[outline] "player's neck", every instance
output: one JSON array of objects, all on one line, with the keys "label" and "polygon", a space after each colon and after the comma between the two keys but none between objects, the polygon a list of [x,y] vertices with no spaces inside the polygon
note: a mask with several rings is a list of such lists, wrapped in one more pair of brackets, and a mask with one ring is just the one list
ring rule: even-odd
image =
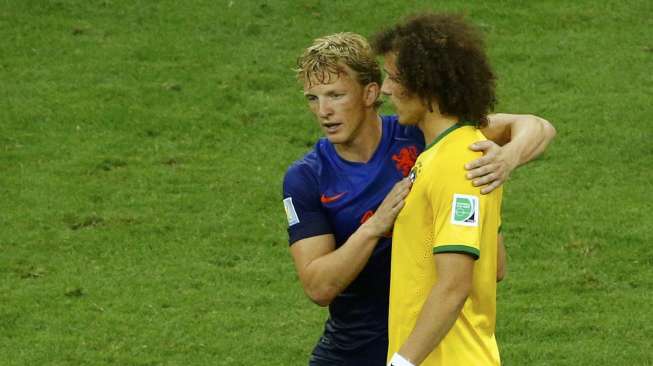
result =
[{"label": "player's neck", "polygon": [[376,112],[376,110],[373,110],[367,114],[364,121],[360,124],[358,130],[353,135],[353,139],[346,143],[338,144],[334,145],[336,151],[340,157],[347,161],[365,163],[371,159],[379,145],[382,137],[382,125],[380,116]]},{"label": "player's neck", "polygon": [[422,132],[423,132],[426,144],[429,145],[433,141],[443,132],[455,124],[459,122],[459,118],[455,116],[445,115],[439,113],[436,109],[435,111],[427,113],[422,121],[423,122],[418,123],[418,126]]}]

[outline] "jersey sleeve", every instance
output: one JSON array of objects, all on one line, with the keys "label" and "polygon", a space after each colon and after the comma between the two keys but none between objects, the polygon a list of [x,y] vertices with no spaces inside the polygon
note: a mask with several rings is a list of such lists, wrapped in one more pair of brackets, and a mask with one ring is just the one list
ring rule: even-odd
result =
[{"label": "jersey sleeve", "polygon": [[481,155],[466,149],[456,154],[445,154],[441,159],[446,159],[436,177],[432,181],[429,200],[433,209],[434,226],[433,239],[433,254],[442,253],[462,253],[470,255],[477,260],[480,256],[482,227],[485,220],[487,200],[494,195],[480,195],[480,187],[475,187],[465,177],[466,171],[463,164],[476,158]]},{"label": "jersey sleeve", "polygon": [[286,173],[283,184],[283,202],[288,222],[288,226],[289,244],[292,245],[299,240],[315,236],[332,233],[332,229],[326,213],[321,205],[319,191],[319,185],[316,177],[306,165],[292,165]]}]

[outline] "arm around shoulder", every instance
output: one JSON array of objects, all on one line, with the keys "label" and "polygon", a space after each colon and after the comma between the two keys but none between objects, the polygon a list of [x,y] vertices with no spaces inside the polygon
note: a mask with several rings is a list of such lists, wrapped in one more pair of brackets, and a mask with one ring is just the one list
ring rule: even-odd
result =
[{"label": "arm around shoulder", "polygon": [[546,120],[540,117],[532,115],[495,114],[488,116],[489,123],[482,130],[483,134],[491,141],[479,141],[470,146],[471,150],[484,152],[484,156],[466,164],[468,170],[467,179],[473,179],[474,186],[485,186],[481,192],[485,194],[491,192],[505,182],[514,169],[536,158],[543,153],[556,134],[555,128]]},{"label": "arm around shoulder", "polygon": [[556,135],[556,130],[552,124],[544,118],[533,115],[524,115],[499,113],[488,116],[488,125],[482,129],[487,138],[506,148],[511,149],[517,159],[517,166],[524,164],[532,160],[541,154],[546,148]]}]

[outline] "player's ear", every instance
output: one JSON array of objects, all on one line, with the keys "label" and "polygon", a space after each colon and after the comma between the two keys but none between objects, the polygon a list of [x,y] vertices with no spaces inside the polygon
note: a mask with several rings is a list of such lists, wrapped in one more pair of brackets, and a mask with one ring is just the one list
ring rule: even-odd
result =
[{"label": "player's ear", "polygon": [[373,106],[377,101],[380,95],[380,86],[375,82],[371,82],[373,83],[368,83],[364,88],[364,98],[365,104],[368,108],[369,107]]}]

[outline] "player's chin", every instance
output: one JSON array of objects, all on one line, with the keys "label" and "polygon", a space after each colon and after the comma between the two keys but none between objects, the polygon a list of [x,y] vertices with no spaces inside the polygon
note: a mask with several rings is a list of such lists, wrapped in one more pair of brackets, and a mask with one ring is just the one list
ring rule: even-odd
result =
[{"label": "player's chin", "polygon": [[335,144],[341,144],[346,142],[348,137],[344,135],[346,134],[340,133],[326,133],[325,136],[330,143]]},{"label": "player's chin", "polygon": [[335,137],[337,136],[326,136],[327,140],[332,144],[341,144],[345,142],[345,140],[341,138]]}]

